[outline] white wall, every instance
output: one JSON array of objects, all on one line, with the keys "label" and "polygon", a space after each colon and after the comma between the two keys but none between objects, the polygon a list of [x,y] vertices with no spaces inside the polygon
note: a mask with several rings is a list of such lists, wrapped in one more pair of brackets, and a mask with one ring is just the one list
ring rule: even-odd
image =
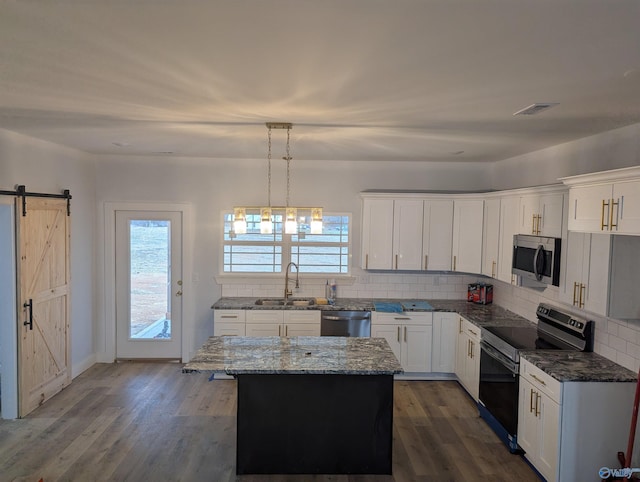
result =
[{"label": "white wall", "polygon": [[[195,302],[193,323],[195,351],[212,333],[213,321],[211,306],[222,294],[222,288],[214,278],[220,272],[219,260],[221,233],[221,211],[237,205],[261,205],[267,202],[267,160],[229,160],[101,157],[97,162],[98,244],[98,257],[103,252],[101,207],[106,202],[159,202],[188,203],[192,204],[194,220],[193,275],[190,284]],[[353,244],[354,260],[360,253],[360,191],[373,188],[386,189],[437,190],[441,189],[466,190],[488,188],[489,182],[485,167],[476,164],[428,165],[417,163],[374,162],[294,162],[291,171],[291,203],[299,205],[322,205],[326,211],[353,212]],[[284,161],[273,160],[272,177],[272,205],[284,205],[286,198],[286,173]],[[103,327],[98,330],[98,351],[106,349],[106,322],[99,308],[99,319]]]},{"label": "white wall", "polygon": [[[191,203],[196,221],[193,249],[193,272],[195,348],[212,332],[212,315],[210,305],[223,294],[258,289],[279,289],[273,285],[259,288],[260,284],[233,284],[222,286],[216,283],[221,230],[220,211],[236,204],[263,204],[266,200],[266,160],[230,160],[104,157],[93,158],[75,151],[0,130],[0,189],[12,189],[15,184],[26,184],[29,190],[58,192],[67,187],[72,191],[72,287],[73,291],[72,334],[72,359],[74,366],[85,367],[95,354],[104,350],[103,252],[104,202],[154,202]],[[371,189],[402,190],[475,190],[504,189],[552,183],[559,177],[640,164],[640,123],[632,126],[497,163],[490,166],[466,163],[348,162],[292,161],[291,204],[306,205],[321,204],[328,211],[353,212],[353,260],[360,259],[360,191]],[[372,274],[353,268],[355,279],[352,285],[342,287],[343,296],[367,296],[385,293],[389,296],[412,297],[419,292],[442,293],[442,297],[462,297],[465,292],[466,277],[430,275],[405,275],[398,280],[397,275]],[[520,313],[527,313],[525,306],[535,303],[536,293],[519,288],[499,290],[498,301]],[[285,204],[284,162],[274,160],[272,205]],[[609,334],[601,345],[601,352],[611,358],[629,362],[624,356],[634,349],[620,346]],[[621,332],[616,320],[606,322],[609,331]],[[624,325],[640,339],[640,328]],[[319,284],[308,289],[322,289]]]},{"label": "white wall", "polygon": [[24,184],[28,192],[60,193],[65,189],[70,189],[73,198],[71,202],[71,287],[72,297],[71,320],[71,352],[72,376],[76,376],[95,362],[94,337],[94,317],[95,241],[94,234],[95,202],[95,162],[87,155],[76,151],[0,129],[0,190],[13,190],[17,184]]},{"label": "white wall", "polygon": [[575,141],[494,163],[492,167],[492,187],[497,190],[525,187],[556,183],[558,178],[594,172],[640,165],[640,123]]}]

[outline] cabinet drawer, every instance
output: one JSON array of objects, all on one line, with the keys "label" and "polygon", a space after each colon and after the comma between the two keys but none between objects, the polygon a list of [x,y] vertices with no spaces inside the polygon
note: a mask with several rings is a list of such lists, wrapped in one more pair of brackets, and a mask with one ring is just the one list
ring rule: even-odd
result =
[{"label": "cabinet drawer", "polygon": [[529,362],[521,358],[520,363],[520,376],[527,380],[530,383],[537,389],[544,393],[557,403],[561,405],[562,390],[562,386],[561,382],[555,379]]},{"label": "cabinet drawer", "polygon": [[315,323],[320,324],[321,315],[320,311],[312,310],[288,310],[284,312],[284,323]]},{"label": "cabinet drawer", "polygon": [[231,322],[217,321],[214,325],[214,336],[245,336],[245,322],[236,323],[238,322]]},{"label": "cabinet drawer", "polygon": [[216,321],[233,322],[245,322],[245,310],[214,310],[214,318]]},{"label": "cabinet drawer", "polygon": [[433,316],[431,312],[414,312],[392,313],[384,313],[374,312],[372,315],[372,324],[377,325],[383,324],[384,325],[400,325],[398,324],[407,325],[432,325]]},{"label": "cabinet drawer", "polygon": [[466,333],[471,339],[477,343],[479,343],[481,334],[480,328],[479,328],[469,321],[462,317],[459,317],[459,333]]},{"label": "cabinet drawer", "polygon": [[246,310],[246,323],[275,323],[279,324],[283,323],[284,317],[284,310]]}]

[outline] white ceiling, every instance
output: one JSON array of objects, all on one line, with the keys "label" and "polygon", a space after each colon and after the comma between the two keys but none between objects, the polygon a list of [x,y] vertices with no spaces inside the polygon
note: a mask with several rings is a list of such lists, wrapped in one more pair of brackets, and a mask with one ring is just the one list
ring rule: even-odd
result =
[{"label": "white ceiling", "polygon": [[[0,127],[95,154],[192,156],[229,159],[266,157],[267,120],[292,122],[292,156],[297,160],[496,161],[640,121],[640,0],[47,0],[0,0]],[[514,112],[535,102],[560,102],[558,106],[534,116],[512,116]],[[284,132],[274,130],[274,150],[284,151]]]}]

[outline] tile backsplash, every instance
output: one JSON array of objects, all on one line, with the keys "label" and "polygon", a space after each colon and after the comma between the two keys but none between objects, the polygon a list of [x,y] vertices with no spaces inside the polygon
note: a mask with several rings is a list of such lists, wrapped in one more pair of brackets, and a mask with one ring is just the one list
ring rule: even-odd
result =
[{"label": "tile backsplash", "polygon": [[[595,351],[627,368],[637,372],[640,367],[640,320],[625,321],[612,319],[575,309],[559,301],[558,287],[548,287],[541,291],[529,288],[514,286],[497,280],[475,275],[444,273],[409,273],[403,274],[395,273],[368,272],[359,270],[348,278],[336,278],[338,298],[365,298],[432,299],[465,299],[467,294],[467,284],[481,280],[494,285],[494,303],[532,321],[536,321],[536,307],[541,302],[545,302],[595,322]],[[222,279],[222,296],[275,297],[282,296],[284,288],[284,277],[260,280],[252,278]],[[293,296],[321,297],[325,295],[325,284],[328,279],[306,278],[302,274],[299,289],[294,291]],[[295,272],[291,278],[295,280]]]}]

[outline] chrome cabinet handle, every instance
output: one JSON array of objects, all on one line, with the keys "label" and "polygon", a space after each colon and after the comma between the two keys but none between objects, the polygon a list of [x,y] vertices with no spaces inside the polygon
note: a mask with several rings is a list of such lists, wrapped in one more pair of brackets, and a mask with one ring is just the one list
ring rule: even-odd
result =
[{"label": "chrome cabinet handle", "polygon": [[404,330],[404,341],[407,342],[407,328],[405,325]]}]

